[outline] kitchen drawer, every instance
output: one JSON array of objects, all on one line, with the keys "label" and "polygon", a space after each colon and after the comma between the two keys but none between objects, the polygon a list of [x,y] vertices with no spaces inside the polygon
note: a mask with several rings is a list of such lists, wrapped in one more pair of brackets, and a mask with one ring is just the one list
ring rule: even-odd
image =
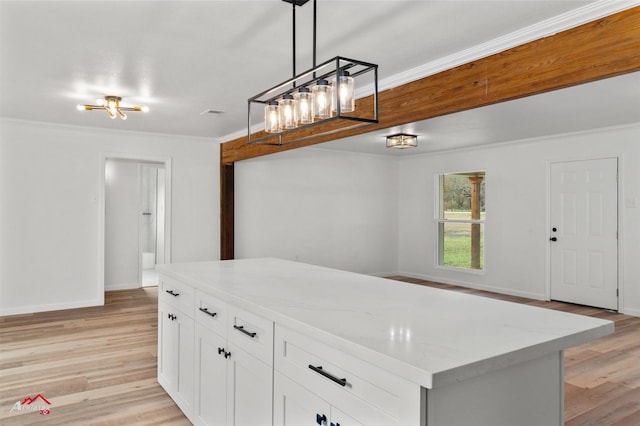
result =
[{"label": "kitchen drawer", "polygon": [[227,328],[227,304],[224,302],[212,296],[196,291],[195,314],[195,319],[197,323],[218,334],[221,336],[226,336]]},{"label": "kitchen drawer", "polygon": [[170,278],[161,275],[160,280],[160,286],[159,301],[166,303],[181,310],[190,317],[193,318],[195,295],[195,291],[191,286]]},{"label": "kitchen drawer", "polygon": [[[341,408],[346,404],[349,408],[348,412],[357,417],[368,416],[367,412],[374,408],[387,418],[387,424],[417,424],[419,420],[420,404],[420,387],[382,369],[292,330],[276,325],[274,361],[275,369],[297,382],[332,404]],[[357,407],[369,407],[360,409]]]},{"label": "kitchen drawer", "polygon": [[273,349],[274,323],[271,321],[239,308],[232,305],[228,305],[228,341],[236,345],[265,363],[269,365],[273,365]]}]

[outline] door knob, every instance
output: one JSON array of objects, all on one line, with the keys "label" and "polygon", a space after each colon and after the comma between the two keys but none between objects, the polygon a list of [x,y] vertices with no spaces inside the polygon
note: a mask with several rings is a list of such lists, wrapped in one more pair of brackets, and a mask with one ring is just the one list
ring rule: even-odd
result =
[{"label": "door knob", "polygon": [[557,242],[557,238],[555,237],[551,237],[550,240],[551,241],[555,242],[556,240]]}]

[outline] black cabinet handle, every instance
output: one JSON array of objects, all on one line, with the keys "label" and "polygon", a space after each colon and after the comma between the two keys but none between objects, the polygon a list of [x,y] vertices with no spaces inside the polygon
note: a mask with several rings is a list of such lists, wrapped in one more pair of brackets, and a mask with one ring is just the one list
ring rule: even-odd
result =
[{"label": "black cabinet handle", "polygon": [[333,422],[329,425],[334,426],[340,426],[340,424],[338,423],[333,423]]},{"label": "black cabinet handle", "polygon": [[214,312],[213,313],[208,311],[208,308],[199,308],[200,311],[212,317],[214,317],[218,314]]},{"label": "black cabinet handle", "polygon": [[179,293],[176,293],[172,290],[166,290],[166,294],[167,293],[175,297],[179,296]]},{"label": "black cabinet handle", "polygon": [[326,415],[322,414],[323,415],[317,414],[316,415],[316,421],[318,425],[326,425],[326,421],[327,421]]},{"label": "black cabinet handle", "polygon": [[233,327],[237,330],[254,339],[257,334],[256,332],[250,332],[244,329],[244,326],[240,326],[234,325]]},{"label": "black cabinet handle", "polygon": [[551,237],[550,240],[551,241],[555,242],[556,240],[557,242],[557,238],[555,237]]},{"label": "black cabinet handle", "polygon": [[170,313],[169,312],[168,317],[169,319],[173,321],[174,320],[178,318],[174,315]]},{"label": "black cabinet handle", "polygon": [[229,352],[225,352],[224,355],[225,359],[229,358],[231,355],[231,353]]},{"label": "black cabinet handle", "polygon": [[222,348],[218,347],[218,353],[219,355],[225,352],[224,348]]},{"label": "black cabinet handle", "polygon": [[346,378],[342,378],[342,379],[336,377],[324,371],[322,366],[317,366],[317,367],[310,364],[309,363],[309,368],[313,370],[314,372],[318,373],[343,387],[346,386],[347,382]]}]

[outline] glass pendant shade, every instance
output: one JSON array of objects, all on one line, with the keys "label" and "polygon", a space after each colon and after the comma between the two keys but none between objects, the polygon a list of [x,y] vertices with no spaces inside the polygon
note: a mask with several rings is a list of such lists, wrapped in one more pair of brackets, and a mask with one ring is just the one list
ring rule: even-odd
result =
[{"label": "glass pendant shade", "polygon": [[279,104],[275,101],[269,102],[269,104],[265,106],[265,117],[264,121],[265,127],[265,132],[270,133],[277,133],[281,131],[280,123]]},{"label": "glass pendant shade", "polygon": [[355,86],[353,76],[352,78],[346,70],[339,73],[337,79],[337,83],[334,97],[337,96],[340,107],[340,112],[353,112],[355,109]]},{"label": "glass pendant shade", "polygon": [[331,87],[326,79],[321,79],[312,87],[313,101],[313,115],[314,119],[325,119],[331,117]]},{"label": "glass pendant shade", "polygon": [[296,102],[293,96],[289,94],[285,94],[282,99],[278,101],[280,120],[280,128],[284,130],[288,129],[292,129],[296,127],[296,110],[295,106]]},{"label": "glass pendant shade", "polygon": [[312,102],[312,95],[309,89],[303,86],[294,96],[296,101],[295,107],[296,111],[295,116],[297,125],[301,125],[313,123]]}]

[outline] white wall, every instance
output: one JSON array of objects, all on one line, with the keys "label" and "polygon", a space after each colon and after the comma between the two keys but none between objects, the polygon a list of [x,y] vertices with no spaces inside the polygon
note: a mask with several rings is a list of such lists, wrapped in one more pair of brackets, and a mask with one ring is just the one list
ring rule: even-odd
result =
[{"label": "white wall", "polygon": [[[399,273],[416,277],[542,299],[546,296],[548,273],[547,268],[548,252],[548,166],[550,162],[590,158],[619,157],[620,185],[619,233],[620,259],[619,285],[623,293],[621,311],[640,316],[640,207],[627,207],[640,198],[640,126],[596,131],[478,149],[420,156],[399,160],[400,181],[413,183],[400,186],[400,214],[403,219],[400,225]],[[457,271],[437,266],[437,229],[435,223],[435,184],[437,175],[443,172],[486,170],[485,273]]]},{"label": "white wall", "polygon": [[[398,274],[540,299],[547,295],[548,277],[548,169],[550,162],[605,157],[618,157],[620,170],[620,264],[621,312],[640,316],[640,207],[630,207],[640,196],[640,125],[526,141],[520,141],[488,147],[397,159],[325,150],[315,148],[298,150],[236,163],[236,258],[273,256],[377,275]],[[437,266],[437,229],[435,221],[435,192],[438,173],[486,170],[486,194],[487,216],[485,228],[485,272],[447,269]]]},{"label": "white wall", "polygon": [[172,158],[172,262],[219,259],[219,145],[202,138],[124,132],[62,126],[2,119],[0,123],[0,308],[1,315],[94,305],[102,303],[103,295],[99,288],[99,221],[98,200],[100,189],[102,153],[114,153]]},{"label": "white wall", "polygon": [[397,216],[398,200],[396,190],[398,186],[396,161],[390,158],[307,148],[235,163],[235,258],[261,257],[271,256],[370,274],[386,274],[397,270]]},{"label": "white wall", "polygon": [[105,190],[105,276],[104,284],[106,290],[139,287],[139,216],[140,206],[139,183],[139,162],[135,160],[117,159],[107,159],[105,166],[106,171]]}]

